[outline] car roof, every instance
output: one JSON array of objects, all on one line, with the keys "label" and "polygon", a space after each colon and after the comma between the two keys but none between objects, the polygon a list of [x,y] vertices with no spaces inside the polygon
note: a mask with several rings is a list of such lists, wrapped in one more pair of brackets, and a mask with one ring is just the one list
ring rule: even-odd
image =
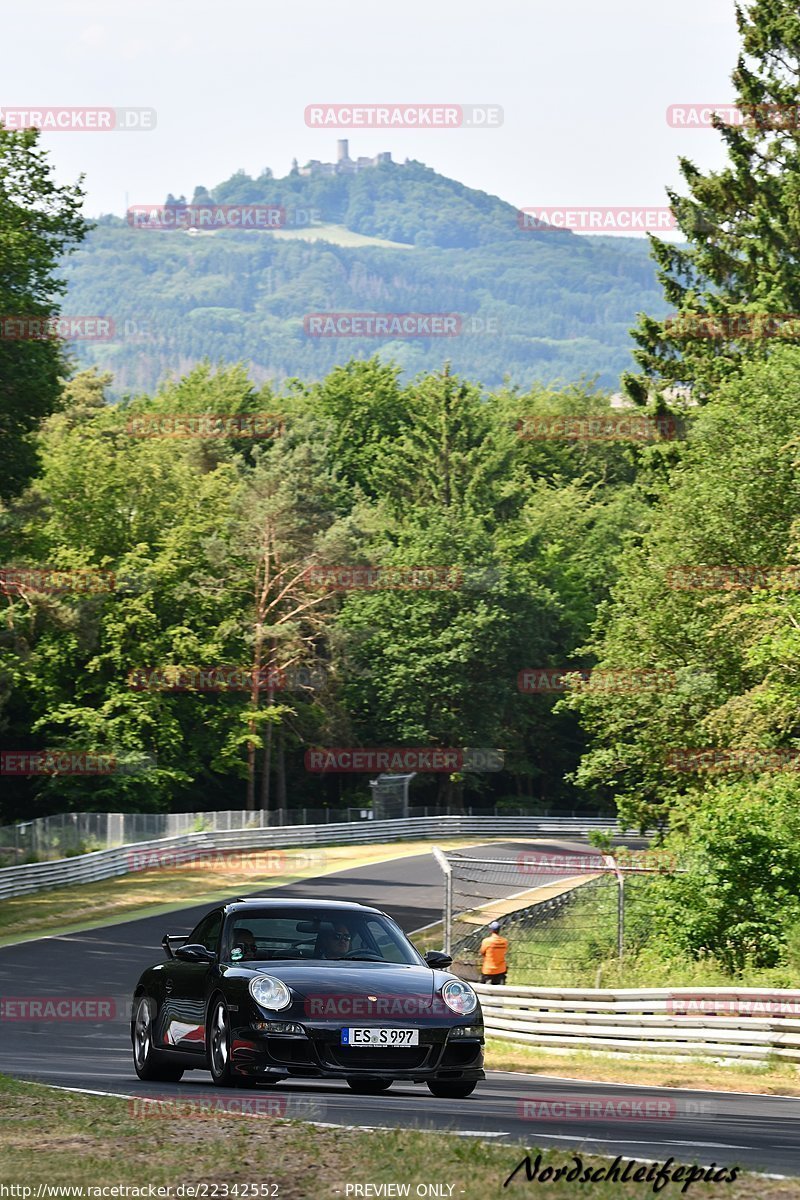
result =
[{"label": "car roof", "polygon": [[270,908],[286,908],[287,906],[300,908],[351,911],[365,913],[382,913],[377,908],[352,901],[324,900],[313,898],[296,898],[288,897],[278,898],[274,897],[251,897],[239,898],[224,905],[225,911],[247,911],[249,907]]}]

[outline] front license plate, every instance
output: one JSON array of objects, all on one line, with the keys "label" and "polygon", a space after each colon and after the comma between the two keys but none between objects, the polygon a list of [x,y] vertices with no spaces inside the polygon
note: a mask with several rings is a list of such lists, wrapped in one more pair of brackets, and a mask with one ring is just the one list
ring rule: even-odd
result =
[{"label": "front license plate", "polygon": [[415,1029],[385,1028],[369,1027],[365,1028],[346,1028],[341,1030],[341,1045],[372,1047],[396,1047],[417,1046],[419,1042],[419,1032]]}]

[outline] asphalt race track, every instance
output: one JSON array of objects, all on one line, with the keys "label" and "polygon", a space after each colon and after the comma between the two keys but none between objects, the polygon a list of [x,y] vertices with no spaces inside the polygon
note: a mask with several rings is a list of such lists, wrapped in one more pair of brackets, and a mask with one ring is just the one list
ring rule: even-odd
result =
[{"label": "asphalt race track", "polygon": [[[108,927],[0,948],[0,994],[4,998],[46,996],[115,998],[115,1019],[99,1021],[0,1021],[0,1072],[63,1087],[121,1094],[131,1097],[241,1103],[255,1111],[345,1125],[431,1127],[532,1146],[554,1146],[567,1152],[578,1149],[647,1160],[675,1159],[724,1166],[739,1165],[773,1173],[800,1176],[800,1099],[574,1082],[540,1076],[493,1072],[466,1102],[433,1098],[424,1085],[395,1085],[387,1095],[358,1097],[344,1085],[306,1080],[289,1081],[251,1091],[214,1089],[206,1072],[188,1072],[180,1084],[146,1084],[138,1080],[132,1066],[128,1019],[130,994],[141,969],[162,957],[160,942],[163,932],[189,932],[209,903],[175,913],[118,923]],[[362,901],[385,909],[408,932],[441,918],[442,877],[430,854],[356,868],[270,890],[269,896],[305,896]],[[580,1101],[621,1099],[631,1103],[631,1119],[560,1117],[557,1109],[544,1121],[536,1102],[569,1099],[574,1114]],[[487,846],[490,857],[511,857],[532,847],[531,841]],[[580,853],[586,843],[536,842],[542,853]],[[536,886],[537,878],[526,874],[524,886]],[[519,1157],[509,1153],[510,1171]],[[466,853],[482,856],[475,846]]]}]

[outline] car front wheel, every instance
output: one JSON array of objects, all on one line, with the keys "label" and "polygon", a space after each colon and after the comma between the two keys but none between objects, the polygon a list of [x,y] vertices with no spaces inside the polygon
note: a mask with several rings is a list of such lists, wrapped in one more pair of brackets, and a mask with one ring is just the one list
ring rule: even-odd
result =
[{"label": "car front wheel", "polygon": [[133,1031],[133,1047],[134,1067],[139,1078],[146,1081],[179,1082],[184,1074],[183,1068],[169,1063],[153,1046],[153,1021],[156,1010],[155,1002],[150,997],[141,997],[137,1003]]},{"label": "car front wheel", "polygon": [[366,1077],[362,1078],[350,1077],[346,1081],[351,1089],[357,1094],[370,1095],[379,1094],[386,1091],[391,1087],[393,1080]]},{"label": "car front wheel", "polygon": [[462,1099],[468,1097],[474,1090],[476,1086],[476,1081],[464,1082],[430,1081],[426,1084],[433,1095],[440,1098],[457,1099]]},{"label": "car front wheel", "polygon": [[234,1074],[231,1063],[231,1032],[229,1014],[225,1001],[218,997],[211,1005],[207,1027],[207,1051],[208,1067],[215,1085],[221,1087],[238,1087],[245,1088],[254,1086],[256,1081],[253,1077]]}]

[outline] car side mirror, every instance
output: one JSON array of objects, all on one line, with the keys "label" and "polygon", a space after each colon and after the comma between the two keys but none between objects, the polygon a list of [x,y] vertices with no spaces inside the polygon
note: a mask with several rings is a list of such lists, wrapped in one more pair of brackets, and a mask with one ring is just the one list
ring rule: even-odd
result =
[{"label": "car side mirror", "polygon": [[177,948],[174,952],[174,957],[178,960],[190,962],[200,962],[211,963],[216,961],[216,955],[201,944],[189,944]]},{"label": "car side mirror", "polygon": [[423,957],[427,965],[432,969],[439,969],[444,970],[451,966],[453,960],[451,956],[442,951],[428,950]]}]

